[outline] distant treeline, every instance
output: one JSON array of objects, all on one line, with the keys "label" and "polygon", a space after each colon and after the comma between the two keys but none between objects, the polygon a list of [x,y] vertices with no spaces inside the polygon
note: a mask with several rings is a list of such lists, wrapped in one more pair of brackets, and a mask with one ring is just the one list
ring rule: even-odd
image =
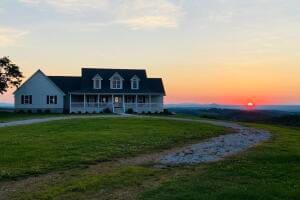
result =
[{"label": "distant treeline", "polygon": [[275,111],[261,111],[257,110],[257,111],[253,110],[251,111],[231,109],[221,109],[213,108],[209,109],[189,108],[171,108],[170,111],[180,114],[186,114],[200,117],[205,118],[221,120],[239,121],[244,122],[268,123],[275,124],[291,126],[296,126],[300,127],[300,113],[294,113]]}]

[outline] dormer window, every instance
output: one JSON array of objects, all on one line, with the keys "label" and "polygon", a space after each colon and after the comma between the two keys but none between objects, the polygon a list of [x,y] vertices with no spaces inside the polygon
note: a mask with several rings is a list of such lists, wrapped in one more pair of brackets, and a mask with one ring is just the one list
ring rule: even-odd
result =
[{"label": "dormer window", "polygon": [[96,89],[101,89],[102,86],[100,85],[102,85],[101,82],[103,80],[101,76],[98,74],[94,76],[92,80],[93,80],[93,88]]},{"label": "dormer window", "polygon": [[110,85],[111,89],[123,89],[123,80],[124,80],[120,75],[119,73],[115,73],[110,79]]},{"label": "dormer window", "polygon": [[139,88],[139,83],[140,79],[135,75],[135,76],[131,78],[131,89],[134,90],[138,90]]}]

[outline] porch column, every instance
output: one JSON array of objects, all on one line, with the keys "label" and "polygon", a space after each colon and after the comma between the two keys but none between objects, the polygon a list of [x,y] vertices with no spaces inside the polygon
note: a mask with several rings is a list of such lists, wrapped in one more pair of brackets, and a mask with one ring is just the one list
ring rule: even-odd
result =
[{"label": "porch column", "polygon": [[123,93],[122,100],[123,108],[124,114],[126,112],[125,105],[125,95]]},{"label": "porch column", "polygon": [[72,94],[70,92],[69,96],[70,94],[69,101],[69,113],[72,113]]},{"label": "porch column", "polygon": [[97,110],[99,114],[100,111],[100,95],[98,93],[97,98]]},{"label": "porch column", "polygon": [[84,92],[84,114],[86,111],[86,94]]},{"label": "porch column", "polygon": [[139,105],[137,103],[138,99],[138,95],[136,95],[135,102],[135,112],[138,112],[137,107],[138,109],[137,105]]},{"label": "porch column", "polygon": [[114,95],[112,95],[112,103],[111,101],[112,105],[112,111],[114,114]]},{"label": "porch column", "polygon": [[151,95],[149,95],[149,111],[152,112],[151,109],[152,106],[151,105],[152,101],[151,103],[152,99],[151,101]]}]

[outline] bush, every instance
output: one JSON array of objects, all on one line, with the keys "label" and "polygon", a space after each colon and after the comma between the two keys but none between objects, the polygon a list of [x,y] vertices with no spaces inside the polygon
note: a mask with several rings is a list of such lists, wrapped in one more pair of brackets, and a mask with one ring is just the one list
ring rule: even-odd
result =
[{"label": "bush", "polygon": [[105,108],[103,111],[103,113],[108,114],[112,113],[112,112],[109,108]]},{"label": "bush", "polygon": [[97,114],[96,111],[93,111],[92,114]]},{"label": "bush", "polygon": [[163,114],[167,115],[171,115],[172,113],[167,109],[163,109]]},{"label": "bush", "polygon": [[50,114],[51,113],[50,109],[46,109],[45,112],[46,114]]},{"label": "bush", "polygon": [[41,109],[37,109],[37,113],[41,114],[42,112],[42,110]]},{"label": "bush", "polygon": [[25,112],[24,110],[17,110],[17,113],[22,114],[26,113]]},{"label": "bush", "polygon": [[147,114],[150,114],[148,115],[152,114],[151,111],[148,111]]},{"label": "bush", "polygon": [[127,111],[128,114],[133,114],[134,112],[135,111],[131,108],[130,107]]},{"label": "bush", "polygon": [[27,113],[32,113],[32,110],[27,110]]},{"label": "bush", "polygon": [[80,111],[78,111],[77,114],[82,114],[82,112]]}]

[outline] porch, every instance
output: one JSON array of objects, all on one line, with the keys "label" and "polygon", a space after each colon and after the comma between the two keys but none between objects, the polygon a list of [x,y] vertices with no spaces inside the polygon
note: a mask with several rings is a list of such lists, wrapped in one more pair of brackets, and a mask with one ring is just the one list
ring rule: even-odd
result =
[{"label": "porch", "polygon": [[114,113],[124,113],[130,110],[137,113],[141,113],[145,112],[146,113],[150,112],[152,113],[159,112],[163,111],[163,95],[146,95],[142,94],[138,95],[138,94],[134,95],[130,94],[108,94],[110,95],[104,94],[69,94],[69,113],[100,113],[108,109]]}]

